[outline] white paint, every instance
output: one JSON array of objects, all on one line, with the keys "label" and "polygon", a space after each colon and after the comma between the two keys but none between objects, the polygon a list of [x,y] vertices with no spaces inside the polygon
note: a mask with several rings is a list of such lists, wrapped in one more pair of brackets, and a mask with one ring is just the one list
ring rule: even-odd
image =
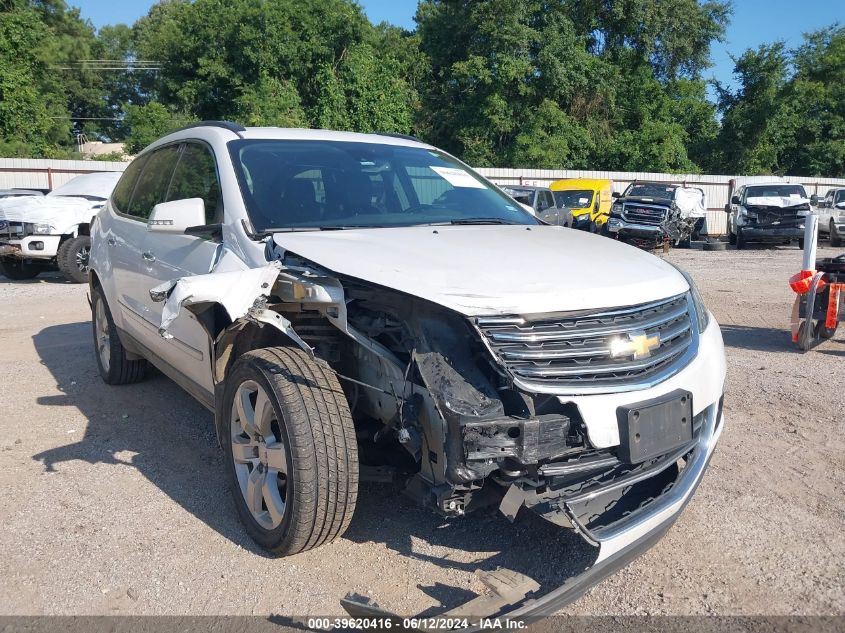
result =
[{"label": "white paint", "polygon": [[[434,302],[468,316],[508,314],[532,314],[636,305],[680,294],[689,289],[685,279],[671,265],[639,249],[601,236],[554,226],[421,226],[320,232],[278,233],[273,236],[277,245],[332,271],[390,288]],[[584,262],[590,262],[590,274],[582,274]]]}]

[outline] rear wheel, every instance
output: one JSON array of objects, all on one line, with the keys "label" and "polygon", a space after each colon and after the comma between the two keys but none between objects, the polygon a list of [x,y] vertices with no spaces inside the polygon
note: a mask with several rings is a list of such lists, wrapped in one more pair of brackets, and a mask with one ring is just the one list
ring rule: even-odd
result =
[{"label": "rear wheel", "polygon": [[220,423],[223,436],[228,475],[238,513],[248,532],[259,545],[280,555],[293,555],[332,541],[344,533],[350,523],[357,500],[358,462],[355,432],[347,401],[334,372],[324,364],[315,361],[298,348],[278,347],[257,350],[244,354],[237,362],[227,377]]},{"label": "rear wheel", "polygon": [[81,235],[64,242],[60,247],[57,253],[57,261],[59,269],[70,282],[77,283],[86,283],[88,278],[90,251],[90,236],[85,235]]},{"label": "rear wheel", "polygon": [[34,278],[41,272],[39,268],[16,259],[6,258],[0,259],[0,272],[6,277],[11,280],[26,280]]},{"label": "rear wheel", "polygon": [[101,288],[97,287],[92,293],[91,299],[93,332],[96,360],[101,378],[108,384],[115,385],[130,384],[142,380],[145,374],[147,366],[147,361],[143,359],[128,360],[127,354],[118,335],[108,306]]}]

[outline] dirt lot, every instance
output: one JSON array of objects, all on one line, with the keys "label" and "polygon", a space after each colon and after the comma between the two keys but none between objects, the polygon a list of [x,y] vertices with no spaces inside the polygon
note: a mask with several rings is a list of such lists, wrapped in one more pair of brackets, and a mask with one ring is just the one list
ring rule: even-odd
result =
[{"label": "dirt lot", "polygon": [[[355,519],[345,538],[327,547],[288,559],[271,559],[255,547],[238,523],[225,481],[210,414],[158,373],[139,385],[116,388],[101,384],[93,358],[86,287],[69,285],[54,275],[23,283],[0,279],[0,392],[4,406],[0,437],[0,614],[340,614],[338,599],[349,591],[373,596],[381,605],[410,615],[442,604],[456,605],[481,588],[472,571],[503,566],[527,573],[546,586],[556,586],[595,555],[578,538],[524,512],[513,526],[493,511],[446,524],[385,485],[364,485]],[[786,280],[801,264],[798,250],[785,248],[736,252],[675,251],[668,257],[692,272],[723,329],[728,354],[727,425],[705,481],[677,524],[653,550],[566,609],[574,614],[845,614],[845,404],[842,387],[845,370],[845,332],[808,355],[795,352],[787,335],[792,297]]]}]

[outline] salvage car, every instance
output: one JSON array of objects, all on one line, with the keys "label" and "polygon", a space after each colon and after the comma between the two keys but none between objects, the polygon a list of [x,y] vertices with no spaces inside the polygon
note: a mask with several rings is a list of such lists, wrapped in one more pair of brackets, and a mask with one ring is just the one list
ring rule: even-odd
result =
[{"label": "salvage car", "polygon": [[829,190],[822,201],[820,201],[818,206],[819,224],[819,234],[824,233],[828,235],[830,241],[830,245],[834,247],[841,247],[845,238],[845,188],[835,188]]},{"label": "salvage car", "polygon": [[43,271],[59,269],[70,282],[83,283],[88,282],[88,264],[90,244],[89,232],[91,220],[103,206],[120,176],[120,171],[79,175],[44,196],[39,191],[32,195],[0,198],[0,273],[13,280],[32,279]]},{"label": "salvage car", "polygon": [[550,224],[563,225],[576,229],[594,232],[601,232],[604,228],[608,218],[613,200],[612,195],[612,180],[603,179],[572,178],[554,181],[548,186],[552,191],[555,201],[555,207],[537,215],[542,219]]},{"label": "salvage car", "polygon": [[621,194],[614,192],[614,201],[606,227],[610,236],[636,245],[643,248],[667,247],[671,246],[688,247],[693,239],[698,239],[706,214],[706,203],[704,191],[700,188],[662,182],[634,182]]},{"label": "salvage car", "polygon": [[[115,386],[140,381],[151,363],[212,411],[237,512],[251,537],[261,546],[280,555],[296,554],[334,540],[345,532],[356,506],[360,464],[388,469],[409,495],[441,515],[455,519],[493,502],[511,520],[524,508],[578,533],[597,550],[594,565],[552,592],[514,571],[491,572],[484,578],[495,595],[471,608],[519,615],[552,612],[651,546],[675,521],[700,482],[723,427],[722,400],[726,368],[721,332],[688,274],[632,246],[540,222],[488,181],[448,153],[409,137],[294,129],[252,128],[210,121],[165,136],[144,150],[128,168],[92,226],[90,285],[95,357],[102,380]],[[376,606],[351,597],[342,604],[352,614],[378,614]],[[587,264],[590,276],[559,274]]]},{"label": "salvage car", "polygon": [[526,208],[532,212],[535,216],[544,214],[555,208],[555,203],[553,195],[551,191],[548,187],[534,186],[514,186],[508,185],[501,188],[503,191]]},{"label": "salvage car", "polygon": [[735,245],[738,250],[745,248],[749,242],[768,243],[789,243],[796,240],[800,249],[804,249],[805,217],[812,212],[811,203],[815,204],[816,200],[808,198],[803,185],[775,181],[740,185],[733,193],[729,204],[725,206],[730,244]]}]

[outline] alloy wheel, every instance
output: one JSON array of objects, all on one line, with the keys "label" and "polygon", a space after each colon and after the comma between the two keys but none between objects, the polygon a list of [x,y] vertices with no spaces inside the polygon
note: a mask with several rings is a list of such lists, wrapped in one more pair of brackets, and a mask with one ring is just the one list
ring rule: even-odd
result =
[{"label": "alloy wheel", "polygon": [[252,516],[261,527],[268,530],[276,528],[282,523],[286,509],[288,474],[287,451],[275,410],[264,388],[254,381],[245,381],[237,388],[232,407],[230,429],[230,437],[234,466],[241,493]]},{"label": "alloy wheel", "polygon": [[89,269],[90,247],[85,246],[76,253],[75,262],[79,270],[84,273],[88,273]]},{"label": "alloy wheel", "polygon": [[103,299],[96,301],[95,322],[95,329],[97,352],[104,371],[108,373],[110,366],[110,356],[111,352],[110,341],[110,330],[108,320],[106,316]]}]

